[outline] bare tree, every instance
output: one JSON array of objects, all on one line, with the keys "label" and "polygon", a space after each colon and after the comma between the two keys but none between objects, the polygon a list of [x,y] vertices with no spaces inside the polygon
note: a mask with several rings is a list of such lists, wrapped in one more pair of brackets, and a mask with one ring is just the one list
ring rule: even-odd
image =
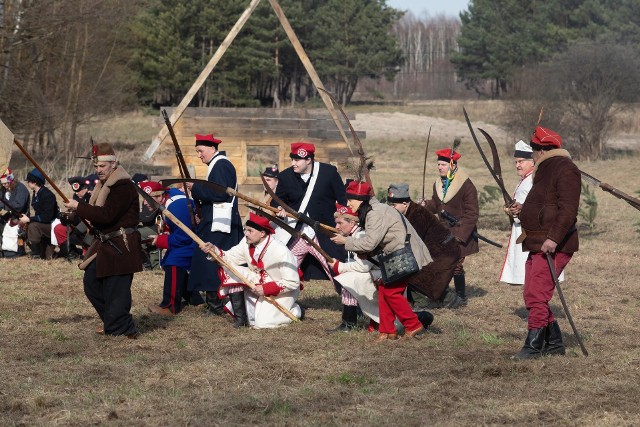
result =
[{"label": "bare tree", "polygon": [[616,114],[629,107],[629,103],[637,101],[640,95],[640,59],[638,51],[629,46],[597,43],[579,43],[570,46],[567,51],[556,55],[550,62],[523,70],[517,82],[514,96],[522,101],[517,101],[512,104],[513,129],[528,129],[530,133],[538,116],[537,109],[544,105],[545,111],[542,125],[550,127],[559,132],[574,157],[593,160],[607,156],[606,142]]}]

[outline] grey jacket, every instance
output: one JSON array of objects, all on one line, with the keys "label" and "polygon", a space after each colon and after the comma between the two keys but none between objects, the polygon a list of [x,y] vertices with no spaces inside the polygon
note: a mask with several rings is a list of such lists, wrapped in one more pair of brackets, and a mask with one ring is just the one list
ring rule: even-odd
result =
[{"label": "grey jacket", "polygon": [[381,203],[374,197],[370,198],[371,211],[366,215],[365,228],[365,234],[358,237],[350,236],[346,238],[345,249],[349,251],[361,253],[367,253],[374,252],[379,246],[385,254],[395,251],[404,247],[404,243],[407,232],[411,235],[410,240],[411,249],[419,265],[424,266],[433,261],[432,258],[426,246],[410,223],[405,218],[404,225],[402,219],[402,215],[392,207]]}]

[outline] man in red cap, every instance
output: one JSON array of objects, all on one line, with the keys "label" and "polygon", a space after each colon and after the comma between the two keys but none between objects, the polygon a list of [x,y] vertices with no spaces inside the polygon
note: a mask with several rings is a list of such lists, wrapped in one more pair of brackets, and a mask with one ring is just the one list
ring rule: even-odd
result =
[{"label": "man in red cap", "polygon": [[275,306],[265,300],[266,295],[271,297],[298,318],[302,318],[302,308],[295,302],[300,292],[300,281],[296,259],[288,248],[281,242],[273,237],[274,229],[266,218],[251,213],[245,225],[245,239],[229,250],[223,251],[208,242],[201,248],[203,253],[216,251],[244,278],[256,285],[254,291],[238,292],[246,287],[240,278],[225,268],[220,268],[220,275],[223,279],[220,294],[243,295],[243,299],[232,298],[227,308],[234,315],[234,327],[250,326],[254,328],[273,328],[290,323],[291,319],[278,310]]},{"label": "man in red cap", "polygon": [[466,303],[466,282],[463,264],[465,257],[479,252],[478,238],[474,236],[477,231],[476,225],[479,217],[479,207],[478,196],[476,188],[467,174],[458,164],[461,155],[449,148],[436,151],[439,176],[434,183],[432,198],[426,202],[426,206],[431,212],[439,215],[441,221],[452,233],[460,245],[461,251],[461,258],[454,271],[454,281],[455,291],[465,305]]},{"label": "man in red cap", "polygon": [[[427,265],[432,259],[428,250],[411,225],[403,216],[391,207],[381,203],[371,195],[372,190],[369,184],[365,182],[351,181],[346,189],[347,205],[352,211],[358,215],[359,222],[366,233],[359,236],[347,236],[337,235],[330,240],[337,244],[344,245],[347,250],[368,257],[375,256],[379,262],[382,255],[386,256],[406,248],[408,243],[417,264],[418,268]],[[425,328],[416,314],[412,310],[404,294],[408,284],[406,278],[386,283],[380,281],[378,285],[378,301],[380,321],[378,341],[393,340],[398,338],[394,322],[396,317],[405,328],[405,338],[419,337],[425,332]]]},{"label": "man in red cap", "polygon": [[570,157],[569,152],[561,148],[562,142],[561,136],[550,130],[537,126],[531,140],[532,158],[535,163],[533,184],[523,204],[517,203],[510,209],[510,214],[519,218],[522,230],[518,243],[522,243],[522,249],[529,252],[526,263],[523,296],[528,313],[528,332],[523,348],[513,358],[518,359],[529,359],[548,354],[565,354],[560,328],[549,306],[555,287],[547,261],[547,255],[551,255],[557,275],[561,273],[579,247],[578,232],[576,226],[581,190],[581,173]]},{"label": "man in red cap", "polygon": [[[239,243],[242,238],[242,222],[239,214],[237,198],[220,193],[205,185],[198,183],[193,184],[189,183],[188,187],[192,196],[200,208],[200,220],[196,229],[197,235],[206,242],[210,242],[222,250],[227,250]],[[237,177],[235,168],[226,156],[224,151],[219,151],[218,146],[222,141],[212,134],[202,135],[196,134],[195,138],[196,152],[201,161],[208,166],[207,180],[225,187],[237,189]],[[206,295],[207,314],[216,315],[224,315],[224,305],[218,295],[220,284],[216,265],[206,260],[206,255],[195,247],[192,259],[188,288],[189,292],[198,291],[204,291]]]},{"label": "man in red cap", "polygon": [[99,180],[88,202],[74,200],[64,203],[66,209],[75,210],[77,215],[91,223],[97,235],[79,267],[85,271],[83,279],[85,294],[96,310],[103,323],[103,328],[97,332],[107,335],[123,335],[133,339],[139,335],[130,312],[132,303],[131,288],[134,273],[142,271],[141,253],[140,248],[141,238],[137,228],[139,213],[139,196],[131,177],[119,164],[113,148],[106,142],[94,146],[92,157]]},{"label": "man in red cap", "polygon": [[[164,222],[163,228],[160,234],[150,237],[153,239],[152,245],[166,251],[160,263],[165,273],[162,302],[158,305],[149,305],[148,310],[156,314],[169,316],[177,314],[183,309],[183,297],[187,302],[191,302],[191,296],[187,291],[187,287],[192,255],[196,245],[189,235],[167,218]],[[140,188],[154,198],[157,203],[163,206],[179,220],[186,225],[190,224],[190,209],[194,202],[189,203],[184,192],[176,188],[165,189],[161,183],[153,181],[144,181],[138,184]]]},{"label": "man in red cap", "polygon": [[[315,161],[315,145],[305,142],[291,143],[291,166],[280,173],[276,194],[281,200],[296,211],[304,213],[314,220],[324,224],[332,224],[334,219],[335,203],[346,204],[345,189],[341,178],[336,168],[328,164]],[[302,263],[308,253],[312,255],[323,269],[327,277],[332,280],[330,268],[323,256],[304,240],[300,238],[291,238],[288,244],[304,271],[309,266]],[[345,259],[346,253],[342,248],[332,243],[328,237],[322,233],[317,234],[313,228],[301,222],[290,224],[303,231],[308,237],[313,238],[318,242],[319,246],[335,259]],[[274,200],[272,206],[278,207]],[[282,210],[280,216],[286,217]]]}]

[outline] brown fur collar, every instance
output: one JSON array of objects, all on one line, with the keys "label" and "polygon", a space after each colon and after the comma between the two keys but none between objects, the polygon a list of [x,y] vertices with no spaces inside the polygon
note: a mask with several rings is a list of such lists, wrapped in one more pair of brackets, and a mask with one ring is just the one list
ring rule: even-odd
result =
[{"label": "brown fur collar", "polygon": [[96,186],[91,196],[89,203],[90,205],[99,206],[103,206],[110,192],[111,187],[118,181],[124,179],[130,180],[131,176],[121,167],[123,166],[118,166],[110,175],[105,183],[99,182]]},{"label": "brown fur collar", "polygon": [[566,157],[571,158],[570,154],[567,150],[563,149],[552,149],[554,150],[549,150],[542,160],[541,160],[535,164],[533,172],[534,176],[540,164],[541,164],[546,160],[555,157]]},{"label": "brown fur collar", "polygon": [[438,196],[441,201],[445,203],[449,202],[457,193],[461,188],[464,183],[469,177],[464,170],[459,167],[453,179],[450,184],[444,201],[443,199],[443,195],[442,180],[438,177],[435,182],[435,188]]}]

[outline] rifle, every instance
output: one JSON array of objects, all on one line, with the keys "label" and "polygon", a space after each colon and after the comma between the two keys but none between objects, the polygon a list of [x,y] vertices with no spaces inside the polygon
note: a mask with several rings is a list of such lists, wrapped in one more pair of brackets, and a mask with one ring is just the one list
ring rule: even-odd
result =
[{"label": "rifle", "polygon": [[[43,176],[47,182],[49,182],[52,187],[57,194],[61,197],[64,203],[68,203],[70,201],[66,196],[51,179],[35,160],[18,141],[14,137],[14,143],[27,158],[34,166]],[[86,225],[89,232],[94,236],[99,237],[99,231],[94,228],[87,220],[81,218],[81,221]],[[115,243],[110,240],[106,240],[119,255],[122,255],[122,252]]]},{"label": "rifle", "polygon": [[[449,222],[450,228],[460,223],[459,219],[454,216],[446,211],[442,209],[441,214],[443,218]],[[474,237],[498,248],[503,248],[503,245],[495,242],[481,235],[476,231],[474,230],[472,234]]]},{"label": "rifle", "polygon": [[606,183],[601,182],[601,181],[587,173],[582,171],[580,171],[583,180],[584,180],[590,184],[601,188],[602,190],[611,194],[618,198],[623,200],[636,209],[640,210],[640,199],[631,196]]},{"label": "rifle", "polygon": [[281,219],[275,216],[271,215],[256,207],[250,206],[248,207],[258,215],[259,215],[273,222],[278,226],[282,228],[286,231],[291,235],[295,237],[300,237],[308,243],[318,251],[325,259],[331,266],[336,261],[317,244],[313,239],[309,238],[306,234],[301,232],[290,226],[285,222]]},{"label": "rifle", "polygon": [[[191,177],[189,172],[183,155],[172,125],[165,109],[162,109],[161,112],[173,143],[176,157],[181,178],[190,179]],[[195,225],[195,220],[189,192],[185,182],[183,182],[183,189],[186,196],[187,204],[190,216],[191,226]]]},{"label": "rifle", "polygon": [[288,215],[286,216],[292,217],[303,222],[313,228],[316,233],[320,231],[327,236],[332,237],[336,234],[338,234],[338,230],[336,228],[323,224],[318,221],[314,220],[307,215],[301,212],[298,212],[283,202],[269,186],[264,177],[261,174],[261,178],[264,187],[267,192],[278,205],[283,208]]}]

